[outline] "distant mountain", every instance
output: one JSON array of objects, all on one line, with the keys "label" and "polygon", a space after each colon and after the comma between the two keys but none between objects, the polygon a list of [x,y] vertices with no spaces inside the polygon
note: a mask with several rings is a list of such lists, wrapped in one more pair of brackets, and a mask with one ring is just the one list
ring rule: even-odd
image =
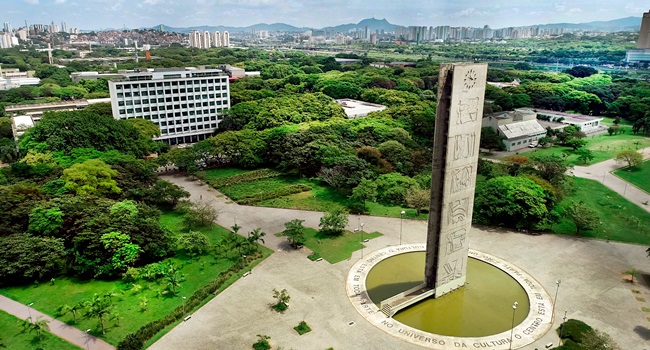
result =
[{"label": "distant mountain", "polygon": [[639,30],[642,18],[640,17],[627,17],[608,21],[596,21],[584,23],[560,23],[536,25],[530,27],[538,27],[546,29],[559,28],[568,28],[577,30],[598,31],[612,32],[616,31]]},{"label": "distant mountain", "polygon": [[361,21],[356,24],[352,23],[329,27],[322,28],[322,30],[338,32],[347,32],[353,29],[358,28],[362,29],[368,26],[368,30],[372,32],[379,30],[379,31],[383,30],[387,32],[391,32],[395,30],[395,28],[401,27],[403,26],[395,25],[390,23],[385,19],[381,19],[369,18]]},{"label": "distant mountain", "polygon": [[[641,22],[641,17],[628,17],[607,21],[598,21],[583,23],[558,23],[533,25],[527,27],[539,27],[544,29],[561,28],[567,28],[577,30],[611,32],[616,31],[639,30]],[[170,31],[184,33],[188,33],[193,30],[208,31],[212,32],[217,31],[228,31],[232,33],[239,32],[249,32],[253,29],[260,30],[292,32],[301,32],[309,30],[314,30],[317,28],[297,27],[283,23],[274,23],[272,24],[260,23],[251,26],[243,27],[219,26],[209,26],[205,25],[201,26],[177,28],[163,25],[166,31]],[[344,33],[357,28],[362,29],[367,27],[370,32],[385,30],[387,32],[392,32],[397,28],[405,27],[389,23],[386,19],[367,18],[362,20],[356,24],[352,23],[322,28],[320,30]],[[153,27],[153,29],[159,29],[160,25]]]}]

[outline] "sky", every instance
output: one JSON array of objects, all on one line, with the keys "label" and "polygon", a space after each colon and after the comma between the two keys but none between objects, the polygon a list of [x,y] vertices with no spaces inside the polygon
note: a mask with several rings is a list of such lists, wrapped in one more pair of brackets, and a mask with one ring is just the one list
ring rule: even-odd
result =
[{"label": "sky", "polygon": [[27,20],[28,24],[38,23],[43,24],[67,22],[68,26],[82,29],[131,28],[150,27],[160,24],[176,27],[188,27],[206,25],[220,25],[242,27],[258,23],[286,23],[294,26],[319,28],[350,23],[356,23],[365,18],[387,19],[390,23],[407,26],[412,25],[429,26],[444,25],[482,27],[487,24],[492,28],[566,22],[577,23],[601,20],[609,20],[632,16],[640,17],[650,9],[649,0],[590,0],[548,1],[513,0],[295,0],[0,0],[0,22],[11,22],[14,28],[20,27]]}]

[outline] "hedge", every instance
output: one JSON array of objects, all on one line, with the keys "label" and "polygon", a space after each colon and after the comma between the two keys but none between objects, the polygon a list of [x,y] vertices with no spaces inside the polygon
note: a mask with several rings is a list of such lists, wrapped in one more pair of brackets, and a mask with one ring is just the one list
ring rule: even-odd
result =
[{"label": "hedge", "polygon": [[245,205],[249,205],[257,203],[266,200],[272,199],[289,195],[303,192],[312,190],[309,186],[302,184],[294,185],[275,190],[270,190],[257,194],[242,199],[237,201],[238,204]]},{"label": "hedge", "polygon": [[[146,342],[166,327],[184,318],[183,306],[179,306],[163,318],[151,322],[143,326],[136,331],[126,336],[117,346],[117,350],[141,350]],[[262,257],[261,252],[255,252],[245,257],[245,263],[240,268],[238,264],[221,273],[213,280],[204,287],[196,291],[193,295],[186,299],[185,306],[189,311],[199,306],[211,294],[215,294],[221,286],[233,276],[245,269],[253,262]]]},{"label": "hedge", "polygon": [[208,181],[208,182],[212,187],[219,188],[248,182],[252,182],[257,180],[275,177],[282,175],[283,173],[270,169],[261,169],[241,174],[234,175],[226,177],[213,179]]}]

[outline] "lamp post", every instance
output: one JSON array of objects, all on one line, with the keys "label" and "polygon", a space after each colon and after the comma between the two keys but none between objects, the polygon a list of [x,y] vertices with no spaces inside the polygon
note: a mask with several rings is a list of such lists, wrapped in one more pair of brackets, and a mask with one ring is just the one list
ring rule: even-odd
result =
[{"label": "lamp post", "polygon": [[185,301],[186,297],[184,296],[182,296],[182,305],[183,315],[185,315]]},{"label": "lamp post", "polygon": [[35,303],[31,302],[33,303],[29,303],[27,306],[29,317],[30,322],[33,323],[33,321],[31,313],[31,306]]},{"label": "lamp post", "polygon": [[565,310],[563,321],[563,322],[560,327],[560,339],[558,345],[559,346],[561,346],[562,342],[563,328],[563,326],[566,321],[567,314],[567,310]]},{"label": "lamp post", "polygon": [[90,329],[88,329],[84,332],[87,334],[86,338],[86,342],[87,350],[91,350],[89,348],[89,343],[91,335],[88,333],[92,330]]},{"label": "lamp post", "polygon": [[359,224],[360,230],[359,228],[359,233],[361,236],[361,258],[363,258],[363,222]]},{"label": "lamp post", "polygon": [[403,217],[405,213],[405,212],[403,209],[400,213],[400,230],[399,245],[403,244],[402,243],[402,239],[403,223]]},{"label": "lamp post", "polygon": [[511,350],[512,348],[513,337],[514,327],[515,316],[518,303],[519,302],[514,302],[514,304],[512,306],[513,310],[513,314],[511,328],[510,342],[509,349]]},{"label": "lamp post", "polygon": [[561,280],[557,280],[556,283],[556,292],[554,298],[553,306],[553,310],[552,314],[553,318],[554,319],[556,307],[556,303],[559,289],[561,282]]}]

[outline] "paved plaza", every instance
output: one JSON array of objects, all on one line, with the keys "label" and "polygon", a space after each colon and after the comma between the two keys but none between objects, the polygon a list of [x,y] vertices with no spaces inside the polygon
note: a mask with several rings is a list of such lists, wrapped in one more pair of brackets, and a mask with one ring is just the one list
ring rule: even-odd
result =
[{"label": "paved plaza", "polygon": [[[307,259],[309,249],[291,250],[284,238],[271,235],[284,229],[283,223],[296,218],[304,219],[306,227],[317,227],[321,213],[295,210],[239,206],[206,185],[180,176],[165,178],[182,186],[191,193],[193,200],[212,200],[221,213],[218,223],[226,227],[233,226],[235,217],[244,233],[259,226],[267,233],[265,245],[277,251],[255,268],[252,274],[239,280],[154,344],[150,349],[249,349],[259,334],[268,335],[274,348],[295,349],[424,349],[391,336],[367,322],[352,306],[345,291],[345,281],[351,268],[361,257],[362,251],[355,252],[350,260],[331,265],[325,261],[313,262]],[[636,267],[642,275],[650,275],[650,260],[646,255],[644,246],[578,238],[548,234],[534,236],[520,233],[490,229],[473,228],[470,234],[470,248],[490,254],[513,263],[531,275],[554,297],[556,292],[556,280],[561,280],[557,296],[557,310],[553,328],[559,326],[566,309],[568,318],[579,319],[602,331],[610,334],[623,349],[650,349],[650,313],[641,311],[641,307],[650,307],[650,291],[646,285],[625,283],[623,272]],[[379,231],[385,235],[369,241],[365,253],[398,244],[400,237],[400,219],[352,215],[348,229],[354,229],[363,221],[366,232]],[[402,243],[424,243],[426,236],[426,221],[404,220]],[[282,315],[271,310],[273,288],[287,289],[291,297],[289,309]],[[560,341],[552,330],[523,349],[544,349],[546,344]],[[312,332],[300,336],[292,329],[303,319],[313,328]]]}]

